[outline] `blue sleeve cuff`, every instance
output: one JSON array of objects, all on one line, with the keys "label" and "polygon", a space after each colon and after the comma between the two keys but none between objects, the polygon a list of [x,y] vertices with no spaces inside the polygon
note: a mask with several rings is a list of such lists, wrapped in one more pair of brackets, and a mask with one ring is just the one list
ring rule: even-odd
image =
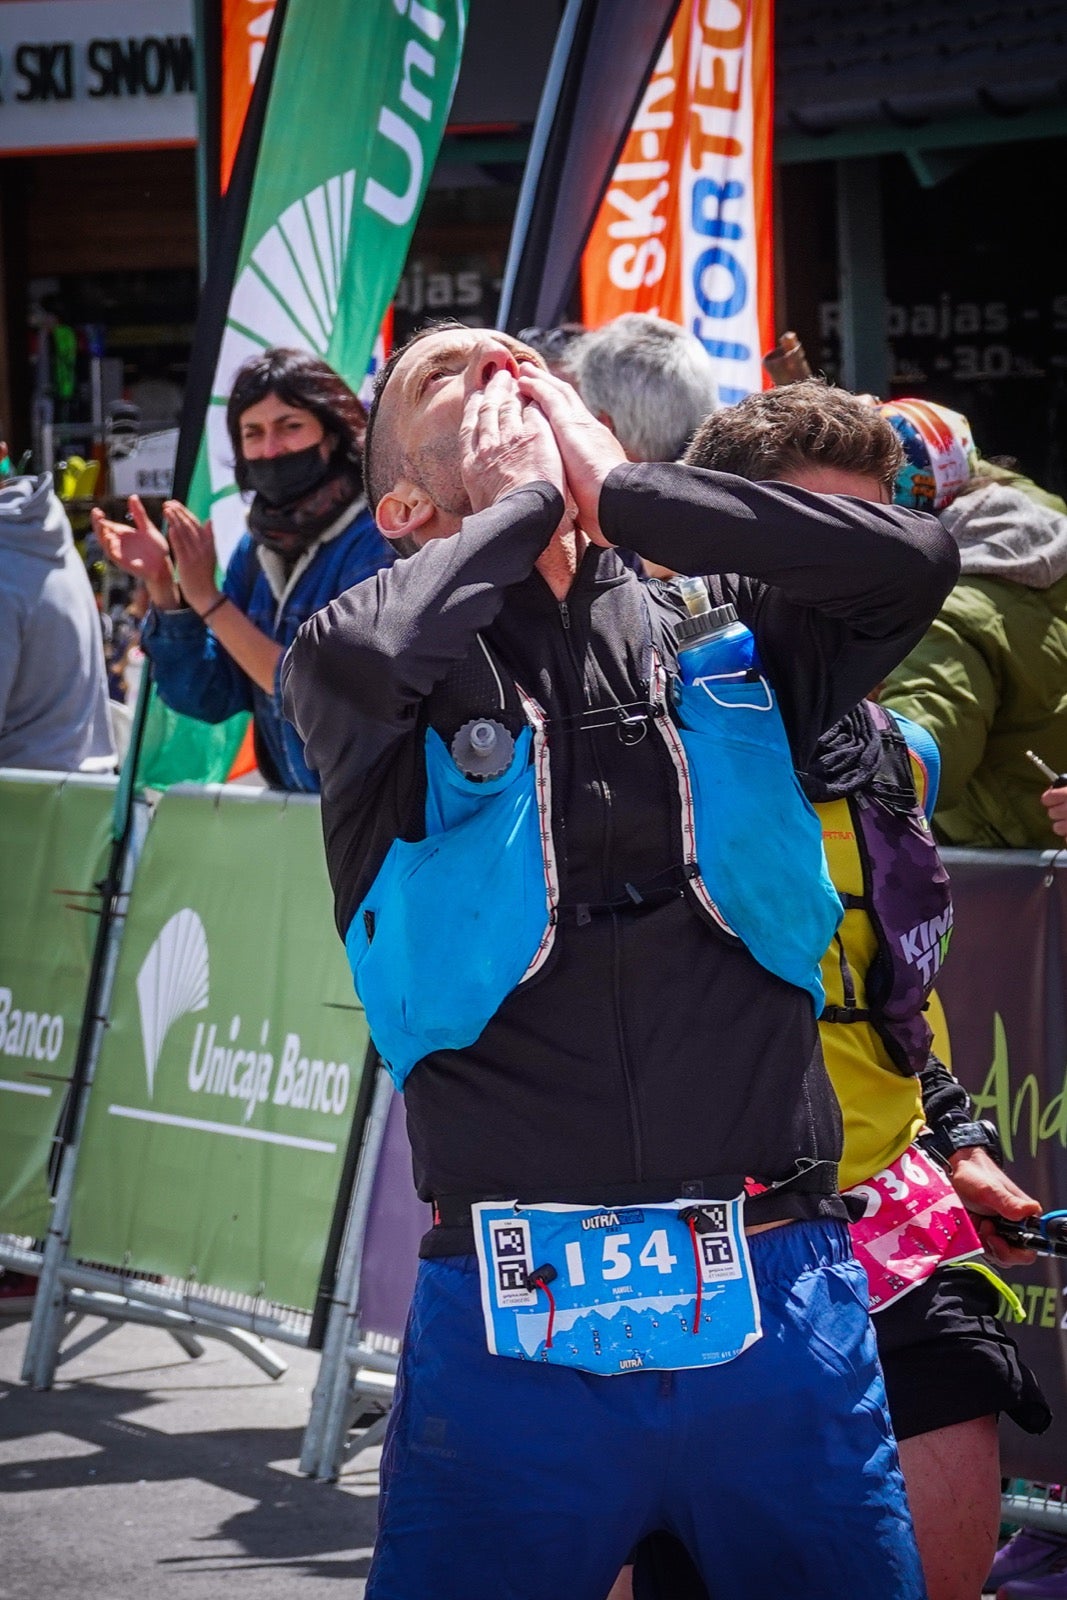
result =
[{"label": "blue sleeve cuff", "polygon": [[191,608],[185,607],[175,610],[161,611],[152,606],[146,617],[141,634],[142,643],[150,655],[152,639],[158,638],[161,643],[189,643],[202,637],[205,627],[203,621]]}]

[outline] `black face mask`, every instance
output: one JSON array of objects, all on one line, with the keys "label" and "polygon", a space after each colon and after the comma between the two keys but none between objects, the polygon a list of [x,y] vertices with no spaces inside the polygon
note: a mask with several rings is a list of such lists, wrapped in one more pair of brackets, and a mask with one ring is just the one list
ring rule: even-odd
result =
[{"label": "black face mask", "polygon": [[318,443],[297,451],[245,461],[245,474],[249,487],[271,507],[289,506],[320,485],[333,468],[329,459],[324,460]]}]

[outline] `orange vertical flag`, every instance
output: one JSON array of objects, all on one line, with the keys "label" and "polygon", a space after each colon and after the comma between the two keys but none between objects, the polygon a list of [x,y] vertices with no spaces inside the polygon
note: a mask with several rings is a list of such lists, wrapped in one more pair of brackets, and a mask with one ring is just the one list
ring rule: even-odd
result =
[{"label": "orange vertical flag", "polygon": [[227,187],[253,87],[273,15],[275,0],[224,0],[222,26],[221,189]]},{"label": "orange vertical flag", "polygon": [[627,311],[657,314],[686,327],[700,339],[715,363],[721,398],[727,403],[765,385],[760,355],[774,343],[772,171],[773,79],[773,0],[682,0],[675,22],[652,75],[591,232],[582,263],[583,319],[595,327]]}]

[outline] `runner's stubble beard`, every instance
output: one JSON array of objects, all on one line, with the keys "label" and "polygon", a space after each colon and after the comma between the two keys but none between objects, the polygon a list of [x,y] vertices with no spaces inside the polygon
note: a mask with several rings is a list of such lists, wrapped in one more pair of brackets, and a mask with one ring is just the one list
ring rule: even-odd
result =
[{"label": "runner's stubble beard", "polygon": [[460,447],[458,438],[450,439],[440,438],[418,448],[410,458],[409,475],[430,497],[437,508],[448,515],[463,518],[472,515],[473,507],[463,483],[459,465]]}]

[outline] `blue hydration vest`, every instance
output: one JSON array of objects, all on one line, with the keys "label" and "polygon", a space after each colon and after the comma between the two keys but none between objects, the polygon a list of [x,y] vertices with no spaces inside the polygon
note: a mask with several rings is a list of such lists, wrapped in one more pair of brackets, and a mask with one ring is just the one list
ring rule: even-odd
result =
[{"label": "blue hydration vest", "polygon": [[[474,1043],[510,992],[542,967],[554,938],[559,893],[551,828],[551,789],[545,719],[536,703],[519,689],[528,722],[504,774],[476,782],[462,774],[436,730],[425,732],[426,836],[420,841],[395,840],[346,934],[346,949],[374,1043],[400,1089],[416,1062],[433,1051],[465,1048]],[[826,869],[819,819],[799,788],[774,692],[764,677],[740,684],[673,685],[677,725],[667,710],[663,669],[654,657],[649,725],[664,740],[677,776],[687,893],[700,912],[742,943],[767,970],[810,993],[817,1015],[825,1004],[819,965],[841,918],[841,906]]]}]

